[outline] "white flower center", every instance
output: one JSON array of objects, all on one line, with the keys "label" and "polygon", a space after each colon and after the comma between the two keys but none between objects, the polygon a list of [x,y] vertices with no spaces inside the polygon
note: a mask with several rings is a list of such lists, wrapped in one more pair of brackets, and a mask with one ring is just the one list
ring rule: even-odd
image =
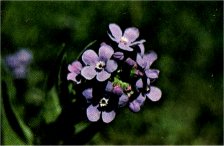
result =
[{"label": "white flower center", "polygon": [[122,36],[120,40],[120,42],[125,44],[128,43],[128,39],[126,37]]},{"label": "white flower center", "polygon": [[108,105],[108,103],[109,99],[103,98],[102,98],[99,103],[100,107],[104,107]]},{"label": "white flower center", "polygon": [[151,89],[147,86],[146,89],[147,92]]},{"label": "white flower center", "polygon": [[101,70],[105,67],[105,63],[103,61],[99,61],[99,63],[98,61],[95,67],[100,70]]}]

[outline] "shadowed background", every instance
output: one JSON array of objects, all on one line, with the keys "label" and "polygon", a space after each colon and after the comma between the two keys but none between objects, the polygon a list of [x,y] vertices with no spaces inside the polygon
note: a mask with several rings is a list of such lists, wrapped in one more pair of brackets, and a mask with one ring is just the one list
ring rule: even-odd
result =
[{"label": "shadowed background", "polygon": [[[30,71],[27,78],[28,86],[27,92],[23,99],[14,99],[15,89],[12,85],[12,80],[6,71],[2,71],[2,79],[7,81],[9,85],[9,93],[14,109],[21,120],[26,121],[24,125],[27,137],[31,137],[30,128],[36,128],[37,123],[43,118],[49,122],[54,121],[61,109],[56,95],[54,94],[55,90],[51,90],[49,97],[45,95],[42,87],[45,82],[47,77],[51,74],[50,69],[58,64],[51,65],[56,59],[59,51],[65,44],[69,62],[71,62],[76,58],[86,45],[94,40],[108,42],[109,38],[107,34],[109,23],[117,23],[123,30],[128,27],[134,26],[140,29],[140,37],[147,41],[145,44],[146,51],[153,50],[158,53],[158,59],[152,66],[160,70],[159,80],[155,83],[163,92],[162,98],[158,103],[152,103],[148,99],[139,113],[133,113],[126,109],[122,110],[116,117],[114,121],[101,131],[96,134],[87,144],[183,144],[223,144],[223,2],[148,2],[144,1],[136,2],[120,2],[116,1],[104,2],[82,2],[1,2],[1,54],[2,58],[7,55],[15,52],[21,47],[29,48],[33,53],[34,59],[30,67]],[[1,126],[2,134],[2,144],[25,144],[19,138],[10,125],[7,119],[7,113],[2,107],[2,122]],[[30,105],[31,112],[24,112],[23,104]],[[82,129],[82,123],[79,128]]]}]

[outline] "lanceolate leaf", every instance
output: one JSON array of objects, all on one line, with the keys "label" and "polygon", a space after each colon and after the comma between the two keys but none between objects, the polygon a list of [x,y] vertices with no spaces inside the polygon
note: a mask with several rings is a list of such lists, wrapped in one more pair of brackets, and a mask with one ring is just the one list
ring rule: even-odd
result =
[{"label": "lanceolate leaf", "polygon": [[7,83],[6,85],[5,81],[2,81],[2,95],[4,110],[8,121],[11,127],[17,134],[21,139],[23,141],[28,144],[30,144],[32,141],[32,135],[30,129],[19,119],[18,115],[16,115],[15,111],[14,111],[12,106],[10,102],[10,98],[8,94]]}]

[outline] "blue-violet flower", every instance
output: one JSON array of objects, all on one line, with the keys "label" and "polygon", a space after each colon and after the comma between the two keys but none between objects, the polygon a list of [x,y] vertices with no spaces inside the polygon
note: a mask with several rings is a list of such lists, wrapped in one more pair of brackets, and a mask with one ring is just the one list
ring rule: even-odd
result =
[{"label": "blue-violet flower", "polygon": [[114,60],[110,59],[112,56],[114,52],[113,48],[110,46],[104,43],[103,43],[99,49],[99,57],[94,51],[90,49],[84,52],[82,56],[82,60],[85,64],[86,66],[83,67],[81,71],[81,74],[85,79],[90,80],[94,78],[96,75],[96,79],[101,82],[106,80],[109,78],[110,78],[112,72],[113,72],[117,69],[118,65],[117,64]]},{"label": "blue-violet flower", "polygon": [[26,78],[28,70],[28,66],[31,62],[33,57],[32,52],[26,49],[22,49],[17,52],[13,54],[9,55],[5,57],[5,63],[6,65],[12,73],[13,77],[19,79]]},{"label": "blue-violet flower", "polygon": [[146,40],[135,41],[139,36],[139,30],[137,28],[133,27],[132,27],[125,29],[124,34],[122,32],[121,28],[116,24],[113,23],[109,25],[110,33],[111,31],[112,36],[109,34],[108,34],[110,38],[114,41],[118,43],[118,47],[124,50],[129,51],[133,51],[133,47],[132,49],[131,46],[144,43],[145,41]]}]

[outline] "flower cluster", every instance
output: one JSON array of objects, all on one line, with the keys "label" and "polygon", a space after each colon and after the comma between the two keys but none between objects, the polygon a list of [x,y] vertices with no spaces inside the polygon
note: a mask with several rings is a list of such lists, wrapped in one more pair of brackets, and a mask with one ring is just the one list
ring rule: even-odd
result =
[{"label": "flower cluster", "polygon": [[139,36],[139,30],[134,27],[127,28],[123,33],[120,27],[116,24],[110,24],[109,27],[110,33],[107,34],[115,44],[114,47],[105,43],[102,43],[97,52],[92,49],[87,49],[78,60],[76,60],[68,66],[69,72],[66,79],[73,81],[76,85],[81,87],[82,91],[81,95],[85,98],[88,106],[86,110],[87,118],[94,123],[100,119],[106,123],[110,123],[115,118],[117,110],[122,107],[128,106],[132,112],[139,112],[141,108],[147,98],[154,102],[160,100],[162,93],[160,89],[151,84],[159,77],[159,70],[150,68],[152,64],[157,58],[157,54],[154,52],[145,53],[144,44],[145,40],[137,40]]},{"label": "flower cluster", "polygon": [[26,78],[29,64],[31,63],[33,57],[32,52],[31,52],[28,50],[24,48],[22,49],[21,49],[15,53],[13,54],[11,54],[5,57],[5,60],[4,60],[7,67],[12,73],[13,77],[17,79],[22,79]]}]

